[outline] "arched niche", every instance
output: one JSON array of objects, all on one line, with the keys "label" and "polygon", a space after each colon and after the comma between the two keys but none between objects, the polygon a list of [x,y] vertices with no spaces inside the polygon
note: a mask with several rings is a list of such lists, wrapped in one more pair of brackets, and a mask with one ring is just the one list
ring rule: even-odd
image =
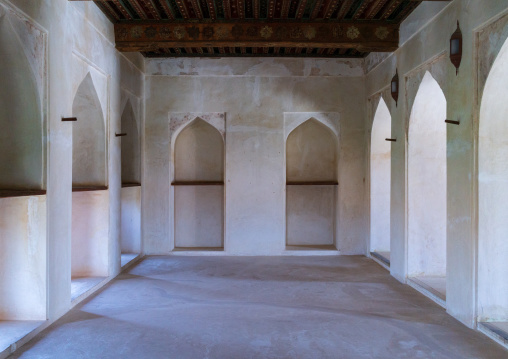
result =
[{"label": "arched niche", "polygon": [[224,143],[221,134],[216,128],[199,118],[197,118],[187,125],[178,135],[175,142],[174,168],[176,182],[203,181],[223,181],[224,163]]},{"label": "arched niche", "polygon": [[335,239],[336,207],[338,168],[338,148],[335,134],[326,126],[312,117],[298,126],[287,136],[286,147],[286,243],[289,249],[293,246],[335,246]]},{"label": "arched niche", "polygon": [[106,139],[104,118],[100,102],[90,73],[88,73],[79,86],[73,102],[73,114],[78,120],[73,125],[73,155],[72,178],[73,187],[95,187],[106,186],[107,182],[106,177]]},{"label": "arched niche", "polygon": [[43,122],[40,97],[32,69],[23,49],[23,45],[9,21],[8,15],[0,16],[0,76],[2,84],[0,88],[0,189],[31,190],[39,190],[44,188],[44,144]]},{"label": "arched niche", "polygon": [[428,285],[434,288],[444,297],[446,282],[446,233],[447,215],[446,126],[444,122],[447,112],[447,102],[444,94],[439,85],[429,72],[426,72],[422,80],[415,98],[410,117],[408,133],[408,276],[428,280]]},{"label": "arched niche", "polygon": [[198,117],[180,131],[176,138],[174,148],[174,186],[175,214],[175,248],[223,248],[224,216],[224,141],[220,132],[215,127]]},{"label": "arched niche", "polygon": [[130,101],[128,99],[121,117],[121,129],[122,133],[126,133],[126,136],[122,137],[121,150],[121,158],[122,168],[121,166],[122,183],[127,184],[140,184],[140,146],[138,126],[137,123],[133,108]]},{"label": "arched niche", "polygon": [[336,136],[328,127],[315,119],[311,118],[294,129],[289,135],[286,142],[286,182],[336,182],[338,173],[337,164],[337,160],[338,154]]},{"label": "arched niche", "polygon": [[485,84],[480,110],[479,126],[478,163],[478,220],[478,321],[508,322],[508,314],[508,214],[508,102],[505,97],[508,92],[508,40],[502,47],[492,67]]},{"label": "arched niche", "polygon": [[370,251],[390,256],[390,204],[391,182],[391,143],[385,140],[391,137],[391,117],[390,112],[383,98],[380,98],[374,117],[371,134],[370,159]]}]

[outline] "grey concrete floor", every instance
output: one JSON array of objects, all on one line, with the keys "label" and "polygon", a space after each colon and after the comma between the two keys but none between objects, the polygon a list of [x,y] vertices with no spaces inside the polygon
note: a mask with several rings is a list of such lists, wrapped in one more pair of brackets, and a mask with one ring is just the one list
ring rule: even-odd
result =
[{"label": "grey concrete floor", "polygon": [[110,283],[94,297],[79,305],[60,320],[14,354],[11,358],[151,358],[239,358],[461,358],[508,358],[508,352],[481,334],[467,328],[445,313],[443,309],[408,286],[400,284],[376,263],[366,257],[149,257]]}]

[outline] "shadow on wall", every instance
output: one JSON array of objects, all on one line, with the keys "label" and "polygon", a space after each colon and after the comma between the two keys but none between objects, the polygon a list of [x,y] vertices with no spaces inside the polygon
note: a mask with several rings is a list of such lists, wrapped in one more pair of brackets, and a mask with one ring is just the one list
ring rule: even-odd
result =
[{"label": "shadow on wall", "polygon": [[124,254],[141,253],[141,208],[140,153],[140,146],[138,126],[131,102],[128,99],[121,118],[121,131],[127,135],[121,138],[121,179],[122,183],[121,196],[121,252]]},{"label": "shadow on wall", "polygon": [[121,168],[122,184],[140,184],[140,148],[138,127],[135,115],[130,100],[128,100],[123,111],[121,119],[121,131],[127,135],[122,137],[121,148]]},{"label": "shadow on wall", "polygon": [[2,83],[0,90],[0,189],[31,190],[39,190],[44,189],[44,157],[43,140],[44,136],[41,103],[34,75],[19,38],[9,20],[8,15],[0,16],[0,76]]}]

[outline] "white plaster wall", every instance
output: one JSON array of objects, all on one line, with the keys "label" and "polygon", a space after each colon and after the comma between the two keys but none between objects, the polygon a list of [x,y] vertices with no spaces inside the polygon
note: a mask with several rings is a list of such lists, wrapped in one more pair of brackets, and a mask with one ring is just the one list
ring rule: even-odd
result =
[{"label": "white plaster wall", "polygon": [[499,53],[491,70],[484,89],[481,105],[479,121],[479,146],[478,150],[479,168],[479,193],[478,278],[478,307],[479,311],[478,315],[479,321],[508,321],[508,263],[507,258],[508,252],[508,138],[508,101],[503,99],[508,92],[508,43],[507,41]]},{"label": "white plaster wall", "polygon": [[287,212],[286,216],[287,226],[287,245],[335,245],[335,230],[336,214],[335,210],[336,200],[336,186],[330,185],[287,185],[286,190],[287,195],[286,204]]},{"label": "white plaster wall", "polygon": [[[106,139],[108,146],[106,166],[109,185],[109,200],[107,229],[109,233],[107,241],[109,257],[108,262],[112,276],[120,271],[120,140],[114,137],[114,132],[120,132],[120,116],[126,93],[135,100],[143,97],[143,61],[140,54],[121,55],[115,50],[113,26],[93,3],[62,0],[29,1],[25,0],[0,0],[0,6],[15,12],[24,21],[13,23],[33,75],[41,97],[41,113],[47,115],[44,129],[48,145],[37,151],[42,158],[47,151],[47,165],[43,166],[47,182],[47,269],[40,274],[47,278],[48,319],[55,320],[70,307],[71,253],[72,173],[72,122],[62,122],[60,118],[72,116],[72,105],[77,88],[87,73],[91,71],[106,122]],[[34,31],[39,31],[45,39],[45,46],[40,46]],[[139,103],[133,103],[134,110],[142,113]],[[42,175],[32,177],[40,184]],[[22,24],[28,31],[19,31]],[[101,84],[96,80],[102,77]],[[48,60],[44,63],[41,58]]]},{"label": "white plaster wall", "polygon": [[175,209],[175,247],[189,247],[200,248],[223,247],[224,211],[224,186],[220,185],[204,186],[186,186],[178,186],[174,187]]},{"label": "white plaster wall", "polygon": [[71,259],[72,269],[72,277],[105,276],[109,276],[109,200],[108,191],[85,191],[83,192],[73,192],[72,197],[72,255]]},{"label": "white plaster wall", "polygon": [[[406,146],[407,124],[415,94],[411,88],[409,93],[405,85],[405,77],[430,62],[439,54],[444,53],[443,60],[432,73],[440,83],[447,100],[447,119],[462,121],[459,126],[447,125],[447,311],[468,326],[474,326],[476,317],[476,229],[475,182],[476,174],[474,122],[478,112],[476,97],[476,80],[484,76],[477,71],[475,59],[484,57],[488,58],[495,57],[495,48],[502,32],[486,32],[479,45],[483,51],[475,51],[474,35],[479,30],[508,10],[508,3],[504,0],[488,0],[480,1],[454,0],[416,34],[410,38],[396,51],[378,64],[370,67],[366,77],[366,93],[370,96],[387,87],[397,68],[401,79],[398,108],[393,100],[387,103],[392,113],[392,136],[399,139],[392,145],[391,226],[391,274],[403,282],[407,275],[407,195]],[[458,76],[455,72],[455,68],[448,59],[449,37],[456,29],[458,19],[460,23],[463,35],[464,54]]]},{"label": "white plaster wall", "polygon": [[361,60],[331,61],[292,59],[168,59],[147,61],[145,143],[145,168],[143,174],[143,233],[146,253],[163,254],[172,250],[174,243],[171,223],[170,178],[170,151],[168,114],[175,112],[226,112],[225,215],[225,251],[232,254],[281,254],[285,249],[285,211],[285,154],[284,112],[340,112],[341,131],[340,135],[339,204],[337,211],[337,247],[345,254],[364,254],[366,250],[366,219],[364,203],[365,151],[363,143],[365,127],[362,120],[364,112],[363,72]]},{"label": "white plaster wall", "polygon": [[121,189],[121,253],[141,253],[141,186],[135,186],[133,187],[125,187]]},{"label": "white plaster wall", "polygon": [[446,118],[446,99],[438,84],[428,71],[422,80],[411,111],[408,138],[408,276],[430,275],[437,276],[446,276],[446,204],[447,200],[446,153],[446,126],[444,122]]},{"label": "white plaster wall", "polygon": [[46,287],[47,283],[46,274],[46,196],[33,196],[29,197],[0,198],[0,320],[46,320]]},{"label": "white plaster wall", "polygon": [[384,100],[381,97],[375,114],[371,133],[370,176],[370,251],[374,252],[379,251],[390,251],[390,213],[391,161],[391,142],[386,141],[387,138],[391,138],[391,116],[388,108]]}]

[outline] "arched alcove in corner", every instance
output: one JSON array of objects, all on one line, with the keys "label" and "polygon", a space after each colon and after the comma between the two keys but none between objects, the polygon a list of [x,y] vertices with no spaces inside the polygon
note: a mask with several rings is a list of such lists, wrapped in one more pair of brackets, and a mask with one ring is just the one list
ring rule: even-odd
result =
[{"label": "arched alcove in corner", "polygon": [[141,205],[140,163],[140,146],[138,126],[133,108],[130,100],[128,100],[123,111],[121,119],[121,132],[125,134],[121,139],[121,179],[122,183],[121,196],[121,265],[124,266],[137,257],[141,250],[141,215],[140,211]]},{"label": "arched alcove in corner", "polygon": [[[0,155],[0,341],[5,341],[14,331],[28,327],[36,327],[40,322],[31,325],[29,321],[46,321],[47,294],[46,271],[47,266],[46,253],[46,197],[44,193],[44,130],[40,97],[35,77],[17,33],[10,21],[16,21],[0,7]],[[4,321],[12,321],[4,328]],[[45,61],[42,56],[34,60]]]},{"label": "arched alcove in corner", "polygon": [[391,143],[385,140],[391,137],[391,116],[388,107],[381,97],[373,121],[371,136],[370,169],[370,251],[382,260],[389,265],[390,257],[390,204],[391,182]]},{"label": "arched alcove in corner", "polygon": [[289,133],[286,143],[286,247],[301,246],[335,249],[337,181],[338,175],[338,148],[335,134],[327,127],[315,119],[311,118]]},{"label": "arched alcove in corner", "polygon": [[72,199],[72,249],[71,253],[72,299],[75,299],[88,290],[108,275],[109,219],[109,198],[106,185],[106,136],[104,119],[100,101],[98,96],[90,73],[88,73],[79,86],[73,102],[73,116],[77,118],[77,122],[73,123],[72,146],[73,150],[72,173],[73,194]]},{"label": "arched alcove in corner", "polygon": [[504,331],[508,333],[508,258],[508,148],[508,103],[505,96],[508,91],[508,41],[506,41],[499,53],[494,63],[486,82],[481,102],[479,122],[478,177],[478,217],[479,221],[478,234],[478,319],[481,322],[504,322]]},{"label": "arched alcove in corner", "polygon": [[175,142],[174,151],[174,174],[175,244],[175,248],[223,248],[224,218],[224,140],[218,130],[200,118],[196,118],[180,132]]},{"label": "arched alcove in corner", "polygon": [[426,72],[418,90],[410,115],[408,139],[408,276],[415,282],[429,291],[444,303],[446,296],[446,249],[447,195],[446,126],[444,122],[447,114],[447,102],[444,94],[439,85],[429,72]]}]

